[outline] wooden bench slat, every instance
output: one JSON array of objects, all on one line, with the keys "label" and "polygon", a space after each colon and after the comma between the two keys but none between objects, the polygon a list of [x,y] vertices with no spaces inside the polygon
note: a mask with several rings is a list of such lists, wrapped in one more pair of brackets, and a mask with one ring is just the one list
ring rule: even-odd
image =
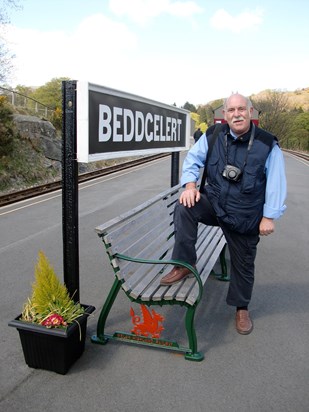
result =
[{"label": "wooden bench slat", "polygon": [[[206,280],[211,272],[220,254],[220,249],[217,248],[214,252],[211,258],[209,259],[207,264],[203,272],[203,276],[204,280],[203,278],[202,280],[205,285]],[[191,292],[190,296],[187,297],[186,302],[187,303],[191,305],[193,305],[195,302],[198,295],[198,285],[195,285]],[[226,244],[225,238],[222,238],[220,244],[222,247]]]},{"label": "wooden bench slat", "polygon": [[[216,228],[212,228],[211,233],[208,232],[208,241],[205,247],[201,251],[201,247],[199,248],[197,260],[197,269],[200,274],[203,285],[204,285],[212,268],[212,266],[209,272],[204,268],[205,264],[204,259],[210,260],[213,254],[217,247],[218,243],[218,236],[221,236],[218,232],[222,229]],[[198,295],[199,294],[191,291],[192,287],[196,284],[197,288],[196,287],[197,293],[198,291],[198,287],[197,282],[195,278],[189,278],[182,283],[180,288],[176,292],[171,286],[165,295],[163,299],[170,300],[175,299],[179,301],[185,301],[190,294],[194,293],[195,301]],[[215,264],[217,256],[214,263]]]},{"label": "wooden bench slat", "polygon": [[[134,255],[128,253],[127,256],[133,256],[137,259],[152,259],[158,260],[162,258],[173,246],[173,238],[168,239],[168,235],[169,233],[168,229],[165,229],[160,236],[154,238],[151,243],[148,239],[148,244],[146,240],[142,244],[143,248],[141,248],[139,252]],[[142,266],[136,262],[129,262],[121,259],[117,259],[116,261],[119,268],[122,273],[121,276],[125,280],[131,276],[128,273],[128,271],[137,270]]]},{"label": "wooden bench slat", "polygon": [[166,212],[165,207],[161,204],[157,204],[152,208],[147,210],[140,216],[136,216],[132,219],[123,222],[107,232],[104,236],[104,243],[108,245],[108,244],[117,245],[121,249],[125,248],[126,245],[122,246],[123,242],[128,242],[128,237],[133,239],[140,237],[147,232],[148,226],[153,226],[157,224],[161,221],[169,221],[170,219]]},{"label": "wooden bench slat", "polygon": [[164,264],[160,265],[155,265],[160,267],[155,267],[146,274],[138,285],[136,285],[134,289],[130,292],[130,296],[136,299],[139,298],[143,300],[147,300],[146,296],[149,296],[149,300],[151,300],[151,297],[154,292],[157,288],[159,284],[161,277],[160,271],[164,268]]},{"label": "wooden bench slat", "polygon": [[180,185],[176,185],[172,190],[168,189],[162,193],[145,202],[131,210],[116,217],[112,219],[107,222],[96,227],[95,230],[100,236],[104,235],[107,231],[111,231],[113,227],[114,227],[120,223],[129,219],[132,217],[137,215],[144,210],[151,207],[152,205],[156,204],[163,199],[167,199],[172,196],[176,196],[179,195]]},{"label": "wooden bench slat", "polygon": [[117,244],[108,248],[108,249],[112,255],[117,253],[124,254],[130,256],[136,256],[139,252],[143,251],[145,247],[149,244],[153,245],[153,248],[156,249],[156,244],[160,242],[163,243],[167,238],[173,231],[171,227],[169,222],[165,220],[160,220],[158,224],[152,226],[148,225],[148,226],[144,228],[139,238],[133,234],[133,237],[129,236],[120,243],[120,245]]}]

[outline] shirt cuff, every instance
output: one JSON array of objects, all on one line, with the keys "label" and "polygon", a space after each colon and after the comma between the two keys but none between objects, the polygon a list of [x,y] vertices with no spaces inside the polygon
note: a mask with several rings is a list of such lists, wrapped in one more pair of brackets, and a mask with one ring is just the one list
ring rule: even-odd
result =
[{"label": "shirt cuff", "polygon": [[269,206],[265,204],[264,203],[263,215],[264,217],[272,219],[277,219],[281,217],[286,209],[286,206],[284,205],[279,209],[274,209]]}]

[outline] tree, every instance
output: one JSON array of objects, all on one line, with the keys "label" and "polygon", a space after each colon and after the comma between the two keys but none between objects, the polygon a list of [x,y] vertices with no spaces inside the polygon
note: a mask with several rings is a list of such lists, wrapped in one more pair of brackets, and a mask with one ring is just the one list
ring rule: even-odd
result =
[{"label": "tree", "polygon": [[[3,84],[8,79],[11,72],[13,68],[12,60],[14,56],[10,51],[6,44],[5,39],[0,35],[0,83]],[[4,31],[4,26],[10,22],[10,21],[6,11],[8,7],[14,8],[18,7],[19,0],[2,0],[2,3],[0,5],[0,25]]]},{"label": "tree", "polygon": [[14,140],[15,132],[15,126],[13,120],[13,112],[12,108],[7,101],[6,96],[0,96],[0,157],[10,155],[13,149]]},{"label": "tree", "polygon": [[53,109],[62,108],[62,81],[71,80],[66,77],[61,77],[59,78],[54,78],[40,87],[36,89],[33,93],[31,97],[43,104]]},{"label": "tree", "polygon": [[209,104],[205,104],[207,105],[201,105],[198,107],[197,112],[200,116],[200,118],[201,122],[205,123],[210,124],[210,125],[214,123],[214,119],[213,110],[212,106]]},{"label": "tree", "polygon": [[185,109],[190,111],[191,112],[197,112],[196,107],[192,104],[188,102],[186,102],[183,107]]},{"label": "tree", "polygon": [[271,90],[266,93],[265,97],[255,98],[257,99],[252,98],[253,105],[259,112],[259,125],[264,129],[275,135],[282,142],[286,142],[289,137],[293,120],[293,116],[291,116],[289,103],[288,98],[283,92],[277,91],[275,90],[271,91]]},{"label": "tree", "polygon": [[291,135],[288,141],[288,148],[298,149],[300,150],[309,151],[309,112],[304,112],[298,114],[294,119],[291,129]]},{"label": "tree", "polygon": [[208,119],[207,110],[207,105],[199,105],[197,109],[197,113],[199,114],[200,118],[200,122],[206,122],[210,119]]}]

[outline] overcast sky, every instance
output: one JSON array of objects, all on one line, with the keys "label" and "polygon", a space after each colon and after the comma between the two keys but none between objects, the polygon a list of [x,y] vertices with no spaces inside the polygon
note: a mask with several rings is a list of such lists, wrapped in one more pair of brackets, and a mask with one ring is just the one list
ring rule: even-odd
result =
[{"label": "overcast sky", "polygon": [[309,87],[309,0],[254,0],[250,1],[180,0],[20,0],[21,9],[16,11],[8,9],[11,25],[1,30],[10,48],[16,54],[14,75],[9,83],[13,87],[19,84],[39,87],[55,77],[67,77],[78,80],[85,80],[166,103],[181,106],[187,101],[196,105],[227,96],[236,91],[246,95],[254,94],[266,89],[276,89],[293,91],[299,88]]}]

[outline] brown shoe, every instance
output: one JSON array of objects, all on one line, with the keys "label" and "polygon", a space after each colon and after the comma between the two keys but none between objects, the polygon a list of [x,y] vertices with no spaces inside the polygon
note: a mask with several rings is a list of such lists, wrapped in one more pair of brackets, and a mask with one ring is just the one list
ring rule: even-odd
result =
[{"label": "brown shoe", "polygon": [[190,270],[184,267],[181,267],[175,266],[170,272],[161,279],[160,284],[160,285],[169,286],[175,284],[179,282],[183,279],[187,277],[192,277],[194,276]]},{"label": "brown shoe", "polygon": [[251,333],[253,329],[253,324],[250,318],[248,310],[245,310],[241,309],[236,312],[236,328],[237,332],[241,334],[246,335]]}]

